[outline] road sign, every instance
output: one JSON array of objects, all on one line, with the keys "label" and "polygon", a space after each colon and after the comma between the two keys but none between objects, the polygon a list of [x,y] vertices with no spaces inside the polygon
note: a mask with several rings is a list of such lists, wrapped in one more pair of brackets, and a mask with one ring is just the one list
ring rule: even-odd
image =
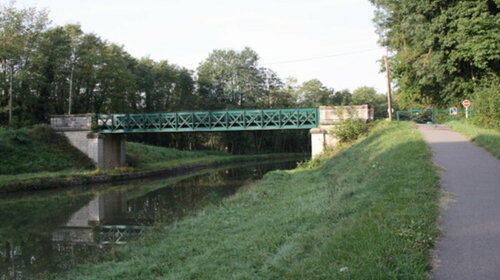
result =
[{"label": "road sign", "polygon": [[450,108],[449,109],[449,114],[452,115],[457,115],[458,112],[457,107],[452,107]]},{"label": "road sign", "polygon": [[464,100],[462,103],[462,104],[466,109],[466,118],[467,120],[469,115],[468,112],[468,108],[470,107],[471,103],[469,100]]}]

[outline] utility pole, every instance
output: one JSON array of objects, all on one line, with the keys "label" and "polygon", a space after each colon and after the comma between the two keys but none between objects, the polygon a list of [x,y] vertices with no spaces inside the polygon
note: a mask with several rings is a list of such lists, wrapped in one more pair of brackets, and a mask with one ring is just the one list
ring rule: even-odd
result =
[{"label": "utility pole", "polygon": [[73,84],[73,79],[74,65],[74,63],[71,68],[70,78],[69,85],[69,99],[68,110],[68,114],[71,115],[72,103]]},{"label": "utility pole", "polygon": [[384,56],[386,72],[387,76],[387,94],[388,108],[388,112],[389,120],[391,121],[393,120],[392,109],[392,98],[391,83],[390,68],[388,60],[388,50],[386,46],[386,56]]}]

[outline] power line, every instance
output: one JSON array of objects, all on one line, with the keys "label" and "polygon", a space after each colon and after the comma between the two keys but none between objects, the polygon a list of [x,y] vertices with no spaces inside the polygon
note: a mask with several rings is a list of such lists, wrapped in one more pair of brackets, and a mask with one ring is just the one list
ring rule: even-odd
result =
[{"label": "power line", "polygon": [[299,62],[314,60],[318,60],[319,59],[335,57],[351,55],[355,54],[368,52],[376,50],[380,50],[384,48],[379,47],[375,48],[362,50],[347,52],[340,53],[322,56],[314,57],[299,59],[283,61],[279,61],[267,63],[262,63],[265,64],[269,64],[267,65],[276,64],[283,64]]}]

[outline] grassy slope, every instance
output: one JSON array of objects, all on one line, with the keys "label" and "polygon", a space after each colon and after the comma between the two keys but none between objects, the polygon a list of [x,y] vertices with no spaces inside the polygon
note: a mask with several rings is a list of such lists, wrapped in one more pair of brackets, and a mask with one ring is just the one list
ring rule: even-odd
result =
[{"label": "grassy slope", "polygon": [[181,161],[185,159],[201,158],[215,156],[222,157],[231,155],[227,153],[218,151],[182,151],[171,148],[159,147],[137,143],[131,142],[127,142],[127,157],[130,162],[137,167],[144,168],[163,162]]},{"label": "grassy slope", "polygon": [[245,160],[253,160],[266,159],[297,155],[300,154],[273,154],[251,155],[232,155],[224,152],[212,151],[182,151],[175,149],[146,145],[127,141],[127,160],[131,163],[133,168],[129,168],[103,171],[96,170],[90,160],[67,142],[65,138],[46,127],[36,127],[32,129],[10,130],[0,130],[0,192],[22,190],[45,189],[69,184],[75,178],[88,178],[99,175],[119,175],[138,171],[159,170],[181,166],[219,164]]},{"label": "grassy slope", "polygon": [[[46,175],[56,171],[61,174],[65,174],[69,172],[87,170],[86,173],[95,169],[90,159],[89,159],[75,148],[69,144],[66,138],[56,133],[48,127],[44,126],[37,126],[33,128],[15,129],[0,129],[0,175],[9,175],[24,174],[29,177],[36,173],[46,172]],[[145,169],[152,165],[157,165],[163,162],[181,162],[188,159],[214,157],[228,157],[232,155],[223,152],[211,151],[182,151],[174,149],[153,146],[130,142],[127,142],[127,157],[138,169]]]},{"label": "grassy slope", "polygon": [[465,135],[465,136],[478,145],[484,148],[490,152],[499,159],[500,157],[500,131],[496,129],[490,128],[482,128],[477,126],[470,122],[465,120],[459,121],[451,121],[446,123],[450,128]]},{"label": "grassy slope", "polygon": [[94,266],[83,267],[78,271],[65,275],[65,279],[427,279],[430,261],[429,252],[438,233],[436,222],[438,211],[437,201],[439,196],[438,177],[430,159],[430,152],[412,123],[396,125],[383,123],[377,126],[367,139],[336,155],[318,168],[271,172],[253,188],[227,199],[219,205],[212,205],[165,229],[160,224],[138,243],[120,248],[114,260]]},{"label": "grassy slope", "polygon": [[75,148],[70,145],[66,138],[56,133],[46,126],[35,126],[37,127],[16,130],[10,129],[0,129],[0,174],[16,174],[32,172],[52,171],[93,169],[93,164],[89,159]]}]

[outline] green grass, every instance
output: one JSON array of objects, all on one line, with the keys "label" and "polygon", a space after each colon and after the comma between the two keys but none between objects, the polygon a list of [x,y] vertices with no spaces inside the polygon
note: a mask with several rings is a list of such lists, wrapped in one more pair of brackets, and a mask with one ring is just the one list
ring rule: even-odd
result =
[{"label": "green grass", "polygon": [[216,151],[181,151],[176,149],[170,148],[160,147],[154,146],[131,142],[127,142],[126,148],[127,150],[127,158],[129,162],[135,167],[146,167],[152,164],[157,164],[161,162],[165,162],[190,158],[199,158],[213,156],[232,156],[229,154],[224,152]]},{"label": "green grass", "polygon": [[437,226],[439,187],[437,174],[428,148],[412,123],[395,124],[381,123],[376,126],[367,138],[341,151],[317,167],[271,172],[253,187],[215,205],[211,205],[168,227],[158,224],[140,241],[117,249],[110,259],[97,265],[85,266],[64,275],[61,279],[348,279],[428,279],[430,266],[430,251],[438,234]]},{"label": "green grass", "polygon": [[4,192],[31,191],[58,188],[74,184],[75,180],[79,184],[92,183],[91,179],[97,176],[106,177],[108,182],[119,180],[123,180],[122,176],[133,175],[136,173],[160,170],[165,172],[177,168],[189,168],[194,167],[205,168],[209,168],[216,165],[226,165],[234,163],[264,160],[269,160],[282,158],[303,157],[305,154],[281,154],[236,155],[234,156],[229,155],[225,156],[210,156],[195,158],[186,158],[162,162],[152,163],[140,168],[122,168],[111,170],[68,170],[52,172],[47,172],[27,173],[12,175],[0,175],[0,193]]},{"label": "green grass", "polygon": [[[23,174],[17,177],[30,178],[36,177],[40,175],[52,177],[62,175],[69,173],[87,173],[94,170],[95,168],[91,160],[71,145],[64,136],[58,134],[47,126],[36,126],[32,128],[12,129],[0,129],[0,176],[7,175],[7,178],[15,178],[16,175]],[[127,142],[127,158],[133,168],[140,169],[147,169],[152,165],[157,165],[163,162],[181,162],[188,159],[197,159],[215,157],[231,157],[229,153],[214,151],[181,151],[176,149],[153,146],[130,142]]]},{"label": "green grass", "polygon": [[55,171],[68,170],[72,169],[83,170],[93,169],[93,165],[89,158],[80,152],[69,143],[64,136],[57,134],[53,130],[46,126],[36,126],[32,128],[16,129],[0,129],[0,175]]},{"label": "green grass", "polygon": [[181,151],[176,149],[146,145],[127,141],[127,157],[130,167],[104,171],[95,169],[91,160],[71,145],[64,136],[57,133],[47,126],[36,126],[32,128],[14,129],[0,129],[0,192],[23,191],[61,187],[75,182],[84,183],[96,176],[105,176],[117,178],[125,174],[144,171],[161,170],[185,166],[223,164],[232,162],[276,158],[292,156],[300,156],[303,154],[276,154],[254,155],[241,155],[235,156],[224,152],[212,151]]},{"label": "green grass", "polygon": [[494,155],[495,157],[500,158],[500,131],[496,129],[492,128],[483,128],[473,124],[472,122],[465,120],[458,120],[452,121],[446,123],[450,128],[464,135],[472,141],[478,145],[484,148]]}]

